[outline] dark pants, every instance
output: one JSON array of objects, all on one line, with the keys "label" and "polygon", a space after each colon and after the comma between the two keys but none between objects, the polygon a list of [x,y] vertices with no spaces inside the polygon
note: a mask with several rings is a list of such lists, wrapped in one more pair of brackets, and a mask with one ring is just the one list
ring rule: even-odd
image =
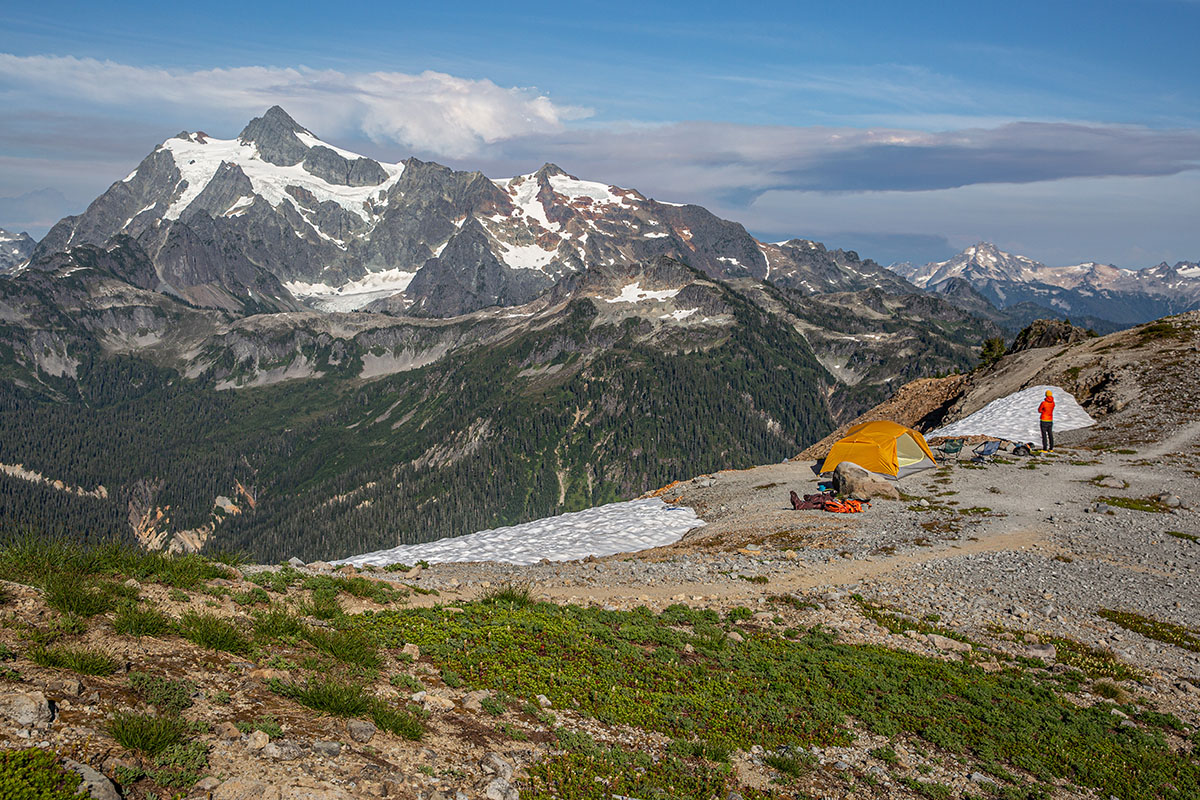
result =
[{"label": "dark pants", "polygon": [[1043,445],[1043,450],[1053,450],[1054,446],[1053,433],[1053,421],[1041,420],[1040,427]]}]

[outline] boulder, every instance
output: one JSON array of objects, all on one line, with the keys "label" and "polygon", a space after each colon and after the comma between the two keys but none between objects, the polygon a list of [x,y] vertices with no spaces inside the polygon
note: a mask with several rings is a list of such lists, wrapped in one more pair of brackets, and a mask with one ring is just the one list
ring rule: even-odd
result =
[{"label": "boulder", "polygon": [[938,650],[963,653],[971,651],[972,647],[970,644],[936,634],[931,633],[927,635],[927,640]]},{"label": "boulder", "polygon": [[849,462],[841,462],[833,471],[833,483],[837,492],[859,500],[882,499],[899,500],[900,496],[895,484],[885,478],[875,475],[860,467]]},{"label": "boulder", "polygon": [[66,767],[80,775],[82,780],[79,790],[80,795],[86,790],[87,796],[95,800],[121,800],[120,795],[111,781],[97,770],[89,766],[66,758],[63,762]]},{"label": "boulder", "polygon": [[42,692],[6,692],[0,695],[0,717],[6,717],[18,726],[28,726],[40,723],[50,723],[53,718],[53,710],[51,704]]}]

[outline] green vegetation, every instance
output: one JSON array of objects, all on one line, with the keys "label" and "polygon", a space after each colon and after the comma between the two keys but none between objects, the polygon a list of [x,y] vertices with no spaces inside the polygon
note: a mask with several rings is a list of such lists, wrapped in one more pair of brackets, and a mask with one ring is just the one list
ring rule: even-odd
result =
[{"label": "green vegetation", "polygon": [[239,626],[233,621],[210,614],[189,611],[185,613],[179,621],[178,628],[180,635],[194,643],[212,650],[229,652],[236,654],[248,654],[251,645]]},{"label": "green vegetation", "polygon": [[112,608],[113,600],[111,595],[89,584],[80,574],[58,572],[47,575],[43,583],[46,604],[65,614],[70,614],[82,617],[90,617],[107,612]]},{"label": "green vegetation", "polygon": [[187,722],[177,715],[160,716],[133,712],[117,712],[106,722],[105,729],[118,743],[130,750],[137,750],[149,755],[156,755],[170,747],[182,743],[188,728]]},{"label": "green vegetation", "polygon": [[113,620],[113,627],[116,633],[138,637],[143,636],[160,636],[173,630],[174,624],[172,620],[164,614],[153,608],[134,605],[126,605],[119,609]]},{"label": "green vegetation", "polygon": [[254,722],[241,721],[237,722],[236,726],[241,733],[249,734],[256,730],[259,730],[267,734],[272,739],[283,737],[283,729],[275,718],[271,716],[258,717]]},{"label": "green vegetation", "polygon": [[78,788],[82,778],[78,774],[61,766],[56,755],[47,750],[28,749],[24,750],[0,750],[0,795],[7,800],[78,800]]},{"label": "green vegetation", "polygon": [[1200,536],[1176,531],[1166,531],[1166,534],[1175,538],[1188,541],[1195,543],[1200,543]]},{"label": "green vegetation", "polygon": [[1096,613],[1102,618],[1140,635],[1192,652],[1200,652],[1200,634],[1184,626],[1143,616],[1133,612],[1102,609]]},{"label": "green vegetation", "polygon": [[188,681],[176,681],[160,675],[137,671],[131,671],[128,677],[130,686],[144,702],[155,706],[161,713],[177,715],[194,704],[192,696],[196,689],[195,685]]},{"label": "green vegetation", "polygon": [[316,628],[304,630],[303,637],[317,649],[341,661],[370,669],[378,667],[381,663],[375,642],[366,634],[359,630],[343,630],[327,631]]},{"label": "green vegetation", "polygon": [[[840,645],[827,633],[812,629],[793,640],[751,633],[741,645],[726,644],[716,613],[674,606],[657,616],[646,610],[613,612],[541,603],[515,608],[472,602],[455,614],[437,608],[388,611],[352,620],[389,648],[413,641],[444,671],[458,673],[465,685],[527,697],[545,693],[558,708],[574,708],[605,723],[635,725],[679,739],[747,749],[755,743],[769,749],[847,742],[852,736],[848,720],[875,734],[917,736],[949,752],[967,755],[987,765],[1016,767],[1044,783],[1066,778],[1082,786],[1127,798],[1188,797],[1200,788],[1200,768],[1141,730],[1120,727],[1105,708],[1080,708],[1057,697],[1053,680],[1034,680],[1014,671],[991,674],[963,662],[946,662],[877,647]],[[563,762],[581,770],[586,757],[571,753],[544,766],[554,781],[569,780],[560,770]],[[655,657],[660,646],[680,647],[692,643],[696,656],[685,661]],[[593,764],[582,773],[593,776],[604,760],[592,755]]]},{"label": "green vegetation", "polygon": [[270,681],[270,688],[278,694],[320,712],[343,717],[370,717],[379,728],[412,740],[419,740],[423,734],[423,727],[420,722],[412,713],[392,707],[367,693],[362,684],[350,682],[332,675],[310,676],[305,684],[289,683],[277,680]]},{"label": "green vegetation", "polygon": [[[211,547],[245,551],[266,564],[294,554],[307,560],[329,556],[330,541],[346,552],[361,552],[534,519],[629,497],[648,487],[701,473],[781,461],[833,429],[825,391],[831,382],[803,335],[730,289],[716,287],[735,325],[682,335],[677,343],[646,345],[637,325],[596,324],[598,312],[590,299],[574,300],[549,327],[526,331],[493,346],[462,349],[429,366],[365,382],[356,380],[362,361],[352,341],[341,357],[325,344],[309,345],[304,357],[331,370],[330,377],[228,391],[215,388],[223,378],[248,378],[249,363],[237,363],[231,351],[214,352],[215,370],[194,379],[132,356],[106,357],[90,332],[63,318],[80,341],[75,379],[40,375],[37,381],[0,380],[0,444],[9,459],[81,487],[106,486],[108,498],[85,497],[0,474],[0,519],[9,529],[24,526],[77,539],[128,538],[129,498],[135,497],[150,509],[169,507],[173,529],[191,529],[214,520],[213,495],[230,495],[243,513],[223,515]],[[521,375],[529,367],[562,365],[554,374]],[[470,440],[471,458],[452,455]],[[253,507],[236,488],[239,482],[255,500]],[[931,341],[945,338],[928,325]]]},{"label": "green vegetation", "polygon": [[855,602],[866,617],[893,634],[901,634],[908,630],[914,630],[923,634],[936,634],[972,644],[971,640],[956,631],[935,625],[937,618],[916,619],[890,606],[867,600],[859,595],[852,595],[851,599]]},{"label": "green vegetation", "polygon": [[1007,348],[1003,337],[992,337],[984,340],[979,355],[979,367],[986,367],[998,362],[1007,352]]},{"label": "green vegetation", "polygon": [[1167,513],[1170,509],[1155,498],[1131,498],[1115,496],[1098,497],[1098,500],[1111,506],[1144,512],[1157,513]]},{"label": "green vegetation", "polygon": [[26,655],[31,661],[45,667],[69,669],[80,674],[106,676],[115,673],[119,665],[116,659],[106,652],[90,648],[79,648],[62,646],[49,648],[39,646],[30,649]]}]

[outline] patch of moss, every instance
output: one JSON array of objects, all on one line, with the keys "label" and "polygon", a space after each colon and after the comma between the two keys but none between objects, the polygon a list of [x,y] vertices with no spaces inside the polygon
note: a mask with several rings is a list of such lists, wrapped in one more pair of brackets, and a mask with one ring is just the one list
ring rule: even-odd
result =
[{"label": "patch of moss", "polygon": [[61,766],[56,755],[46,750],[36,749],[20,750],[0,750],[0,796],[17,800],[78,800],[78,787],[81,781],[80,775]]},{"label": "patch of moss", "polygon": [[1151,513],[1167,513],[1171,510],[1155,498],[1131,498],[1115,496],[1098,497],[1098,500],[1110,506]]}]

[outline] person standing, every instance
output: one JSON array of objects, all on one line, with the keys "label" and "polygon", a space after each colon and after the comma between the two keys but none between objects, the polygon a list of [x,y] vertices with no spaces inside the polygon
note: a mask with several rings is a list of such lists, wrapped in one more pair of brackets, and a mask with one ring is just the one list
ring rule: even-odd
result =
[{"label": "person standing", "polygon": [[1055,401],[1051,390],[1047,390],[1045,396],[1038,409],[1040,416],[1040,428],[1043,445],[1043,451],[1049,452],[1053,452],[1054,445],[1053,436],[1053,421]]}]

